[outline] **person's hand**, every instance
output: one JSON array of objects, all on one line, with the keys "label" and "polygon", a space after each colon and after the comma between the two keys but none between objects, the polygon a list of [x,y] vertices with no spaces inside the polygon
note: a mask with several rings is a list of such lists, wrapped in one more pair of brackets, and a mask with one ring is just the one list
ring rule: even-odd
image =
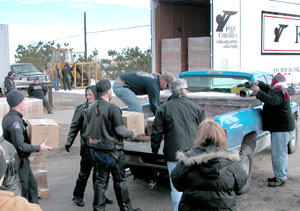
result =
[{"label": "person's hand", "polygon": [[258,81],[254,81],[251,87],[250,86],[250,90],[251,90],[255,93],[257,93],[260,89],[258,85]]},{"label": "person's hand", "polygon": [[47,140],[44,140],[42,144],[40,144],[40,150],[43,151],[52,150],[53,148],[46,145]]},{"label": "person's hand", "polygon": [[136,138],[137,136],[137,129],[133,129],[132,132],[133,130],[133,137],[131,138]]},{"label": "person's hand", "polygon": [[65,150],[68,152],[70,152],[71,145],[67,144],[65,146]]}]

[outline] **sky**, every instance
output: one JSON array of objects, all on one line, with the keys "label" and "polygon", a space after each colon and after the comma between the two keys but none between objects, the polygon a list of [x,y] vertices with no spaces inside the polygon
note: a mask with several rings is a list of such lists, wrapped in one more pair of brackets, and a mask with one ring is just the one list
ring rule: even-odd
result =
[{"label": "sky", "polygon": [[69,43],[68,47],[73,48],[73,52],[84,52],[84,12],[86,12],[87,50],[89,56],[95,48],[99,51],[98,59],[108,58],[107,53],[109,49],[120,51],[124,48],[137,46],[143,51],[151,47],[150,10],[150,0],[0,0],[0,24],[8,24],[9,34],[10,63],[14,63],[14,55],[18,45],[22,45],[26,47],[29,45],[34,45],[40,41],[44,42],[53,41],[60,44]]}]

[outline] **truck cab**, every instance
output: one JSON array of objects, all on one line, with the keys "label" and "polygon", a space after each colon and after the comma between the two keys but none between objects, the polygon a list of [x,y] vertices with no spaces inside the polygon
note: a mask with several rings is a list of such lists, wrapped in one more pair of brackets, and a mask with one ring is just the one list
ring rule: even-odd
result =
[{"label": "truck cab", "polygon": [[10,66],[11,72],[12,70],[15,74],[15,80],[28,81],[33,81],[35,77],[38,77],[40,82],[45,82],[50,81],[49,77],[37,69],[33,64],[29,63],[18,63],[14,64],[11,64]]}]

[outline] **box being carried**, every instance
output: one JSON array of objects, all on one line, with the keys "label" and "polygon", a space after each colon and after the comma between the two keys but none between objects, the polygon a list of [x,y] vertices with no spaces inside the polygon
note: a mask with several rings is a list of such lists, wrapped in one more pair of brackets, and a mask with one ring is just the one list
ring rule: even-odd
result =
[{"label": "box being carried", "polygon": [[130,130],[137,129],[137,135],[140,135],[145,133],[144,122],[144,113],[140,112],[124,111],[122,111],[122,115],[125,126]]},{"label": "box being carried", "polygon": [[47,141],[46,145],[54,148],[58,148],[59,142],[58,144],[59,138],[59,127],[57,123],[54,120],[50,119],[29,119],[28,122],[29,125],[28,130],[28,134],[32,145],[40,145],[44,140],[48,140]]}]

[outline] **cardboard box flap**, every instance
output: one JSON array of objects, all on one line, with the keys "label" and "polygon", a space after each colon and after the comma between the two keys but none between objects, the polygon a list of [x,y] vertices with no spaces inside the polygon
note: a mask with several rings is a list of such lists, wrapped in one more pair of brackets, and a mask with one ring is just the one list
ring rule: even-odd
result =
[{"label": "cardboard box flap", "polygon": [[58,126],[58,124],[52,119],[30,119],[27,121],[31,124],[29,125],[36,126]]}]

